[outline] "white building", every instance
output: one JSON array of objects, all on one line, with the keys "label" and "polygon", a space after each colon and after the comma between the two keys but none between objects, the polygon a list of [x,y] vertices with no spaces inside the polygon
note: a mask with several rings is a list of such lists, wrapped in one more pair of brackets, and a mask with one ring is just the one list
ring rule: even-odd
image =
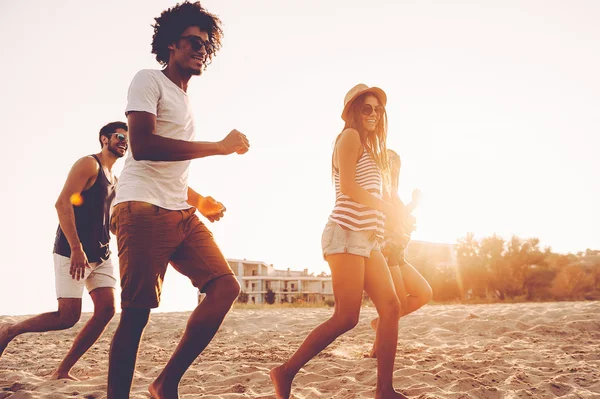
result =
[{"label": "white building", "polygon": [[240,284],[242,292],[248,293],[248,303],[266,303],[265,296],[270,289],[275,293],[275,303],[290,302],[301,300],[307,302],[316,302],[328,300],[333,300],[333,293],[331,277],[323,274],[316,276],[308,273],[308,268],[301,271],[289,270],[277,270],[273,266],[260,261],[255,261],[232,259],[227,260]]}]

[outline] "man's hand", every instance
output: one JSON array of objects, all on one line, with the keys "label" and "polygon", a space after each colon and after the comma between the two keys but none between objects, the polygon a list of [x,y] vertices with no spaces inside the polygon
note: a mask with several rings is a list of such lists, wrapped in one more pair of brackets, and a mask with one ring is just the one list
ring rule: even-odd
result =
[{"label": "man's hand", "polygon": [[85,278],[85,268],[90,268],[87,257],[81,246],[73,248],[71,251],[70,266],[70,273],[73,279],[79,280]]},{"label": "man's hand", "polygon": [[209,197],[201,197],[197,205],[198,211],[212,223],[219,220],[223,217],[226,210],[225,206],[221,203],[217,201],[212,197],[208,196]]},{"label": "man's hand", "polygon": [[234,129],[219,143],[222,149],[223,155],[228,155],[235,152],[239,154],[243,154],[248,151],[250,146],[247,137],[236,129]]}]

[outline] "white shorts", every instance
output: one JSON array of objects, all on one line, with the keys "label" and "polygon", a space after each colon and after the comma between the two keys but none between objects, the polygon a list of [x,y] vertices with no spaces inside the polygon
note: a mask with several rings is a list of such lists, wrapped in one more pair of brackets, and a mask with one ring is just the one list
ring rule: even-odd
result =
[{"label": "white shorts", "polygon": [[114,268],[110,259],[100,262],[96,262],[90,263],[90,268],[86,268],[84,278],[79,280],[73,279],[70,273],[70,258],[54,253],[55,281],[56,293],[57,299],[64,298],[82,298],[84,285],[85,285],[89,293],[98,288],[115,288],[117,283],[114,273]]}]

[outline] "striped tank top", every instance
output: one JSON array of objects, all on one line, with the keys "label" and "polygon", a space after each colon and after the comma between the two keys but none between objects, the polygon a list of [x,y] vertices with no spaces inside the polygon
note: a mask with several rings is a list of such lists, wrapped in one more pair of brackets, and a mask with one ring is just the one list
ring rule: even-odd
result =
[{"label": "striped tank top", "polygon": [[[355,201],[348,196],[341,193],[340,189],[339,170],[335,169],[334,176],[336,195],[336,200],[334,208],[329,218],[329,220],[338,224],[343,228],[355,231],[360,231],[375,230],[378,237],[383,238],[385,217],[383,213]],[[381,173],[376,163],[369,153],[365,150],[357,163],[356,167],[355,182],[370,193],[378,198],[382,198],[382,178]]]}]

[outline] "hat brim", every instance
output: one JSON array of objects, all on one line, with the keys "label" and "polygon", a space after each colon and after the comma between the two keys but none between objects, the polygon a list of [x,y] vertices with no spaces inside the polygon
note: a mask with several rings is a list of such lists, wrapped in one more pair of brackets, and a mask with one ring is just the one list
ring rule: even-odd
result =
[{"label": "hat brim", "polygon": [[342,112],[341,116],[344,121],[348,121],[347,120],[348,113],[352,104],[358,97],[368,93],[368,94],[372,94],[377,97],[381,104],[385,107],[387,102],[387,95],[383,90],[378,87],[372,87],[367,89],[366,89],[355,94],[346,104]]}]

